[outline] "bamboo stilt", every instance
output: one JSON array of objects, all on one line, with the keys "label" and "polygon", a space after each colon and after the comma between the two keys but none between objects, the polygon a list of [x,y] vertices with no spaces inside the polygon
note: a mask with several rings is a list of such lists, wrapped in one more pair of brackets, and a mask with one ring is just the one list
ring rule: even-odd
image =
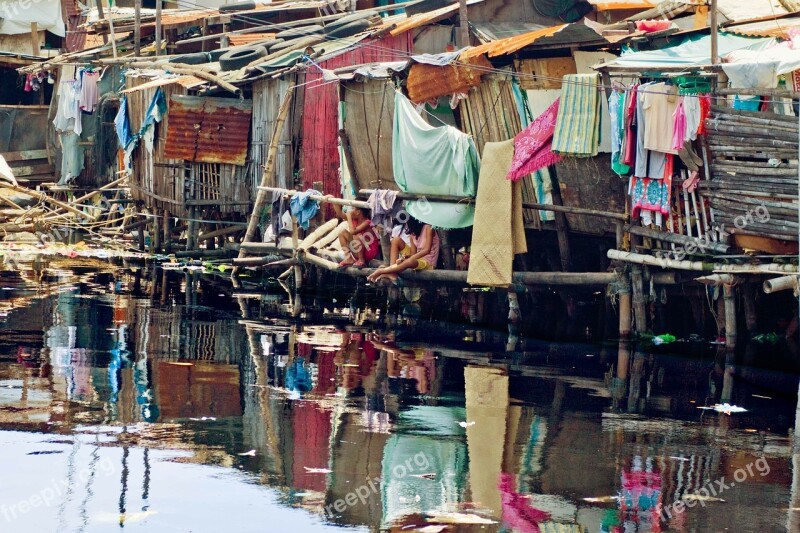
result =
[{"label": "bamboo stilt", "polygon": [[[289,87],[280,106],[273,129],[272,135],[268,149],[267,161],[262,175],[261,186],[259,188],[244,238],[242,242],[245,243],[251,242],[255,236],[260,218],[261,212],[266,204],[267,196],[267,191],[262,188],[269,186],[274,170],[280,137],[285,122],[291,106],[294,87]],[[239,257],[242,258],[247,254],[246,249],[240,249]],[[238,272],[237,266],[232,269],[232,277],[236,276]]]}]

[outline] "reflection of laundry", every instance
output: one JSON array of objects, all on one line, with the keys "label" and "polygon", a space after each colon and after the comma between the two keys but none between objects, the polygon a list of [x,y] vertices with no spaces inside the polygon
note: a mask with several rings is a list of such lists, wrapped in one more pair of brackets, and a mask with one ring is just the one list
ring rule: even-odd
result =
[{"label": "reflection of laundry", "polygon": [[506,473],[502,473],[500,479],[498,487],[501,492],[503,522],[511,527],[512,530],[522,533],[540,533],[539,523],[550,520],[551,515],[544,511],[534,508],[527,497],[515,491],[513,485],[513,478],[511,474]]},{"label": "reflection of laundry", "polygon": [[[458,426],[457,422],[464,419],[465,414],[462,408],[419,406],[400,413],[397,424],[405,428],[403,432],[391,436],[386,443],[382,462],[381,491],[383,510],[382,530],[407,515],[426,512],[449,511],[459,502],[466,484],[468,462],[466,446],[463,441],[464,430]],[[424,474],[434,474],[429,478],[420,476]]]}]

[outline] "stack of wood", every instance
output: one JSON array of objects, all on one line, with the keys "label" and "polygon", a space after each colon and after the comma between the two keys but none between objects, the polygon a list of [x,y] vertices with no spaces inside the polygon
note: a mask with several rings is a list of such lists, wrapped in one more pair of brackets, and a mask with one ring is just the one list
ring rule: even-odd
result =
[{"label": "stack of wood", "polygon": [[709,198],[717,224],[725,224],[727,230],[734,234],[759,236],[788,241],[798,241],[798,117],[762,112],[753,112],[713,106],[706,122],[708,143],[710,154],[710,181],[701,182],[705,195]]}]

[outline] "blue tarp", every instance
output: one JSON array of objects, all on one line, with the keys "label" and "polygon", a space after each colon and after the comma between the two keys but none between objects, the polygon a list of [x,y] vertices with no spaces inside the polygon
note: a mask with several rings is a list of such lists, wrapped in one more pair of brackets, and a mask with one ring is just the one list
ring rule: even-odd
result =
[{"label": "blue tarp", "polygon": [[[702,66],[711,64],[711,36],[705,35],[703,36],[688,37],[682,42],[674,46],[657,50],[624,53],[616,60],[610,63],[615,66],[638,68],[644,70],[656,70],[663,67],[688,66]],[[746,49],[753,50],[762,50],[774,42],[774,38],[752,38],[732,34],[720,33],[718,40],[718,47],[720,58],[734,51]]]}]

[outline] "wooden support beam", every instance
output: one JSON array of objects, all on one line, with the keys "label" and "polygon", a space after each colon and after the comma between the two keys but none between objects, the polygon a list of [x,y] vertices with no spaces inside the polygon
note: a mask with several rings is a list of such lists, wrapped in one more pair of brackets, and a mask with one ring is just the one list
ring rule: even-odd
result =
[{"label": "wooden support beam", "polygon": [[726,346],[729,349],[733,349],[736,347],[737,339],[737,319],[736,314],[735,285],[723,285],[724,308],[725,314],[725,324]]},{"label": "wooden support beam", "polygon": [[647,333],[647,319],[646,306],[644,294],[644,277],[642,267],[638,265],[631,266],[631,278],[632,300],[633,311],[635,326],[635,330],[637,334]]},{"label": "wooden support beam", "polygon": [[[556,230],[562,268],[565,272],[571,270],[571,251],[569,243],[568,228],[566,217],[563,212],[556,212],[555,219]],[[552,188],[551,192],[553,205],[563,206],[559,181],[557,177],[556,166],[549,167],[549,172]]]}]

